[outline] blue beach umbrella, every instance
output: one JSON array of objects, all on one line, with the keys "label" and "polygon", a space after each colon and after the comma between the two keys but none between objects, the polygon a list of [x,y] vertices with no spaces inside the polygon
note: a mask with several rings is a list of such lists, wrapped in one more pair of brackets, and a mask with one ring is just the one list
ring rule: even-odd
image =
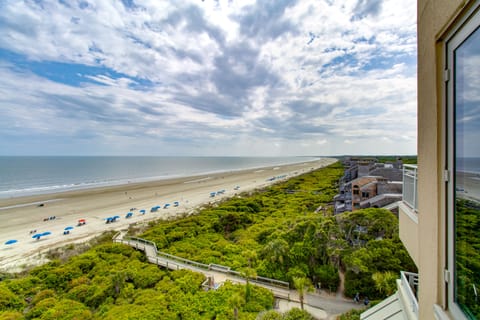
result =
[{"label": "blue beach umbrella", "polygon": [[121,217],[117,215],[112,217],[115,219],[119,219]]},{"label": "blue beach umbrella", "polygon": [[43,236],[51,235],[51,232],[47,231],[43,233],[40,235]]},{"label": "blue beach umbrella", "polygon": [[42,235],[43,234],[37,234],[39,233],[35,234],[31,237],[38,240]]},{"label": "blue beach umbrella", "polygon": [[64,230],[72,230],[75,228],[72,226],[67,226],[69,227],[64,228]]},{"label": "blue beach umbrella", "polygon": [[7,241],[6,240],[5,245],[15,244],[13,243],[19,242],[17,240],[13,239]]},{"label": "blue beach umbrella", "polygon": [[139,211],[140,213],[145,214],[146,210],[144,209],[143,209]]}]

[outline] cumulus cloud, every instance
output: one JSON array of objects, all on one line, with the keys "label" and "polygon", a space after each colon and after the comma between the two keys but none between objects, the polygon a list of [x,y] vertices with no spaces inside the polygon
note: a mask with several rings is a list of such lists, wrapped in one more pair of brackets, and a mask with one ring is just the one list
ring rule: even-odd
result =
[{"label": "cumulus cloud", "polygon": [[7,146],[3,152],[22,153],[31,137],[49,144],[51,154],[71,153],[67,145],[79,145],[84,153],[124,153],[165,154],[166,150],[175,154],[236,155],[264,155],[349,154],[360,144],[359,153],[416,153],[416,77],[415,0],[404,2],[363,0],[325,1],[304,0],[260,1],[157,1],[141,0],[117,2],[94,1],[24,1],[0,2],[0,106],[2,113],[0,141]]}]

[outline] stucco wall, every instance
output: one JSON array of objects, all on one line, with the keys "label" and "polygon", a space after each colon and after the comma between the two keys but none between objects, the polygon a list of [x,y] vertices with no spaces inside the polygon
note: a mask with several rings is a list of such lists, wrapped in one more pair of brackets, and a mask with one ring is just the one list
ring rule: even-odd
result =
[{"label": "stucco wall", "polygon": [[433,308],[434,303],[445,306],[444,293],[443,271],[445,263],[445,233],[441,230],[445,230],[444,189],[443,175],[445,152],[445,121],[443,101],[444,90],[443,77],[444,44],[441,37],[453,22],[454,18],[458,14],[468,1],[460,0],[418,0],[417,14],[418,24],[418,155],[419,175],[418,179],[419,215],[419,232],[418,236],[419,250],[419,279],[420,283],[419,302],[420,309],[419,319],[434,319]]},{"label": "stucco wall", "polygon": [[418,217],[416,213],[404,203],[400,203],[398,217],[399,215],[399,235],[405,247],[409,253],[411,257],[417,266],[419,266],[419,238],[418,221]]}]

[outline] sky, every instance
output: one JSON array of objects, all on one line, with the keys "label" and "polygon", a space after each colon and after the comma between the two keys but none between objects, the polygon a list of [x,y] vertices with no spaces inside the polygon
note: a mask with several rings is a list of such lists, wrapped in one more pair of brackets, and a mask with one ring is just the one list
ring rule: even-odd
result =
[{"label": "sky", "polygon": [[1,0],[0,5],[0,155],[149,155],[172,156],[275,156],[366,154],[416,154],[416,0],[373,0],[190,0],[159,1],[155,0],[60,0],[56,1],[26,0]]}]

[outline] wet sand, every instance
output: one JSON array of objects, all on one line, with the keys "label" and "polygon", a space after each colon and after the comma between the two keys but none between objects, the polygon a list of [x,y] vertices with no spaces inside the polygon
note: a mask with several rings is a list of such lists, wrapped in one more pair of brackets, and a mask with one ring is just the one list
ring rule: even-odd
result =
[{"label": "wet sand", "polygon": [[[251,191],[333,163],[336,159],[325,158],[320,160],[295,164],[214,174],[157,181],[138,183],[36,196],[0,200],[0,270],[14,272],[19,271],[27,265],[44,262],[41,255],[50,249],[74,242],[83,242],[108,230],[122,230],[133,224],[152,220],[172,218],[184,213],[192,213],[202,205],[214,202],[247,191]],[[41,233],[49,231],[52,235],[44,236],[37,240],[32,238],[32,230]],[[120,215],[117,222],[107,224],[105,218]],[[225,190],[223,194],[211,198],[210,193]],[[63,234],[65,228],[70,226],[74,227],[67,236]],[[78,219],[86,219],[86,225],[77,226]],[[11,238],[19,241],[11,245],[4,245]],[[162,206],[157,212],[149,212],[153,206]],[[132,218],[124,218],[129,211],[133,212]],[[139,211],[143,209],[147,211],[143,216]],[[166,203],[171,204],[167,209],[163,208]],[[178,208],[173,205],[175,201],[179,202]],[[269,180],[272,178],[286,176],[280,179]],[[56,219],[47,219],[54,216]]]}]

